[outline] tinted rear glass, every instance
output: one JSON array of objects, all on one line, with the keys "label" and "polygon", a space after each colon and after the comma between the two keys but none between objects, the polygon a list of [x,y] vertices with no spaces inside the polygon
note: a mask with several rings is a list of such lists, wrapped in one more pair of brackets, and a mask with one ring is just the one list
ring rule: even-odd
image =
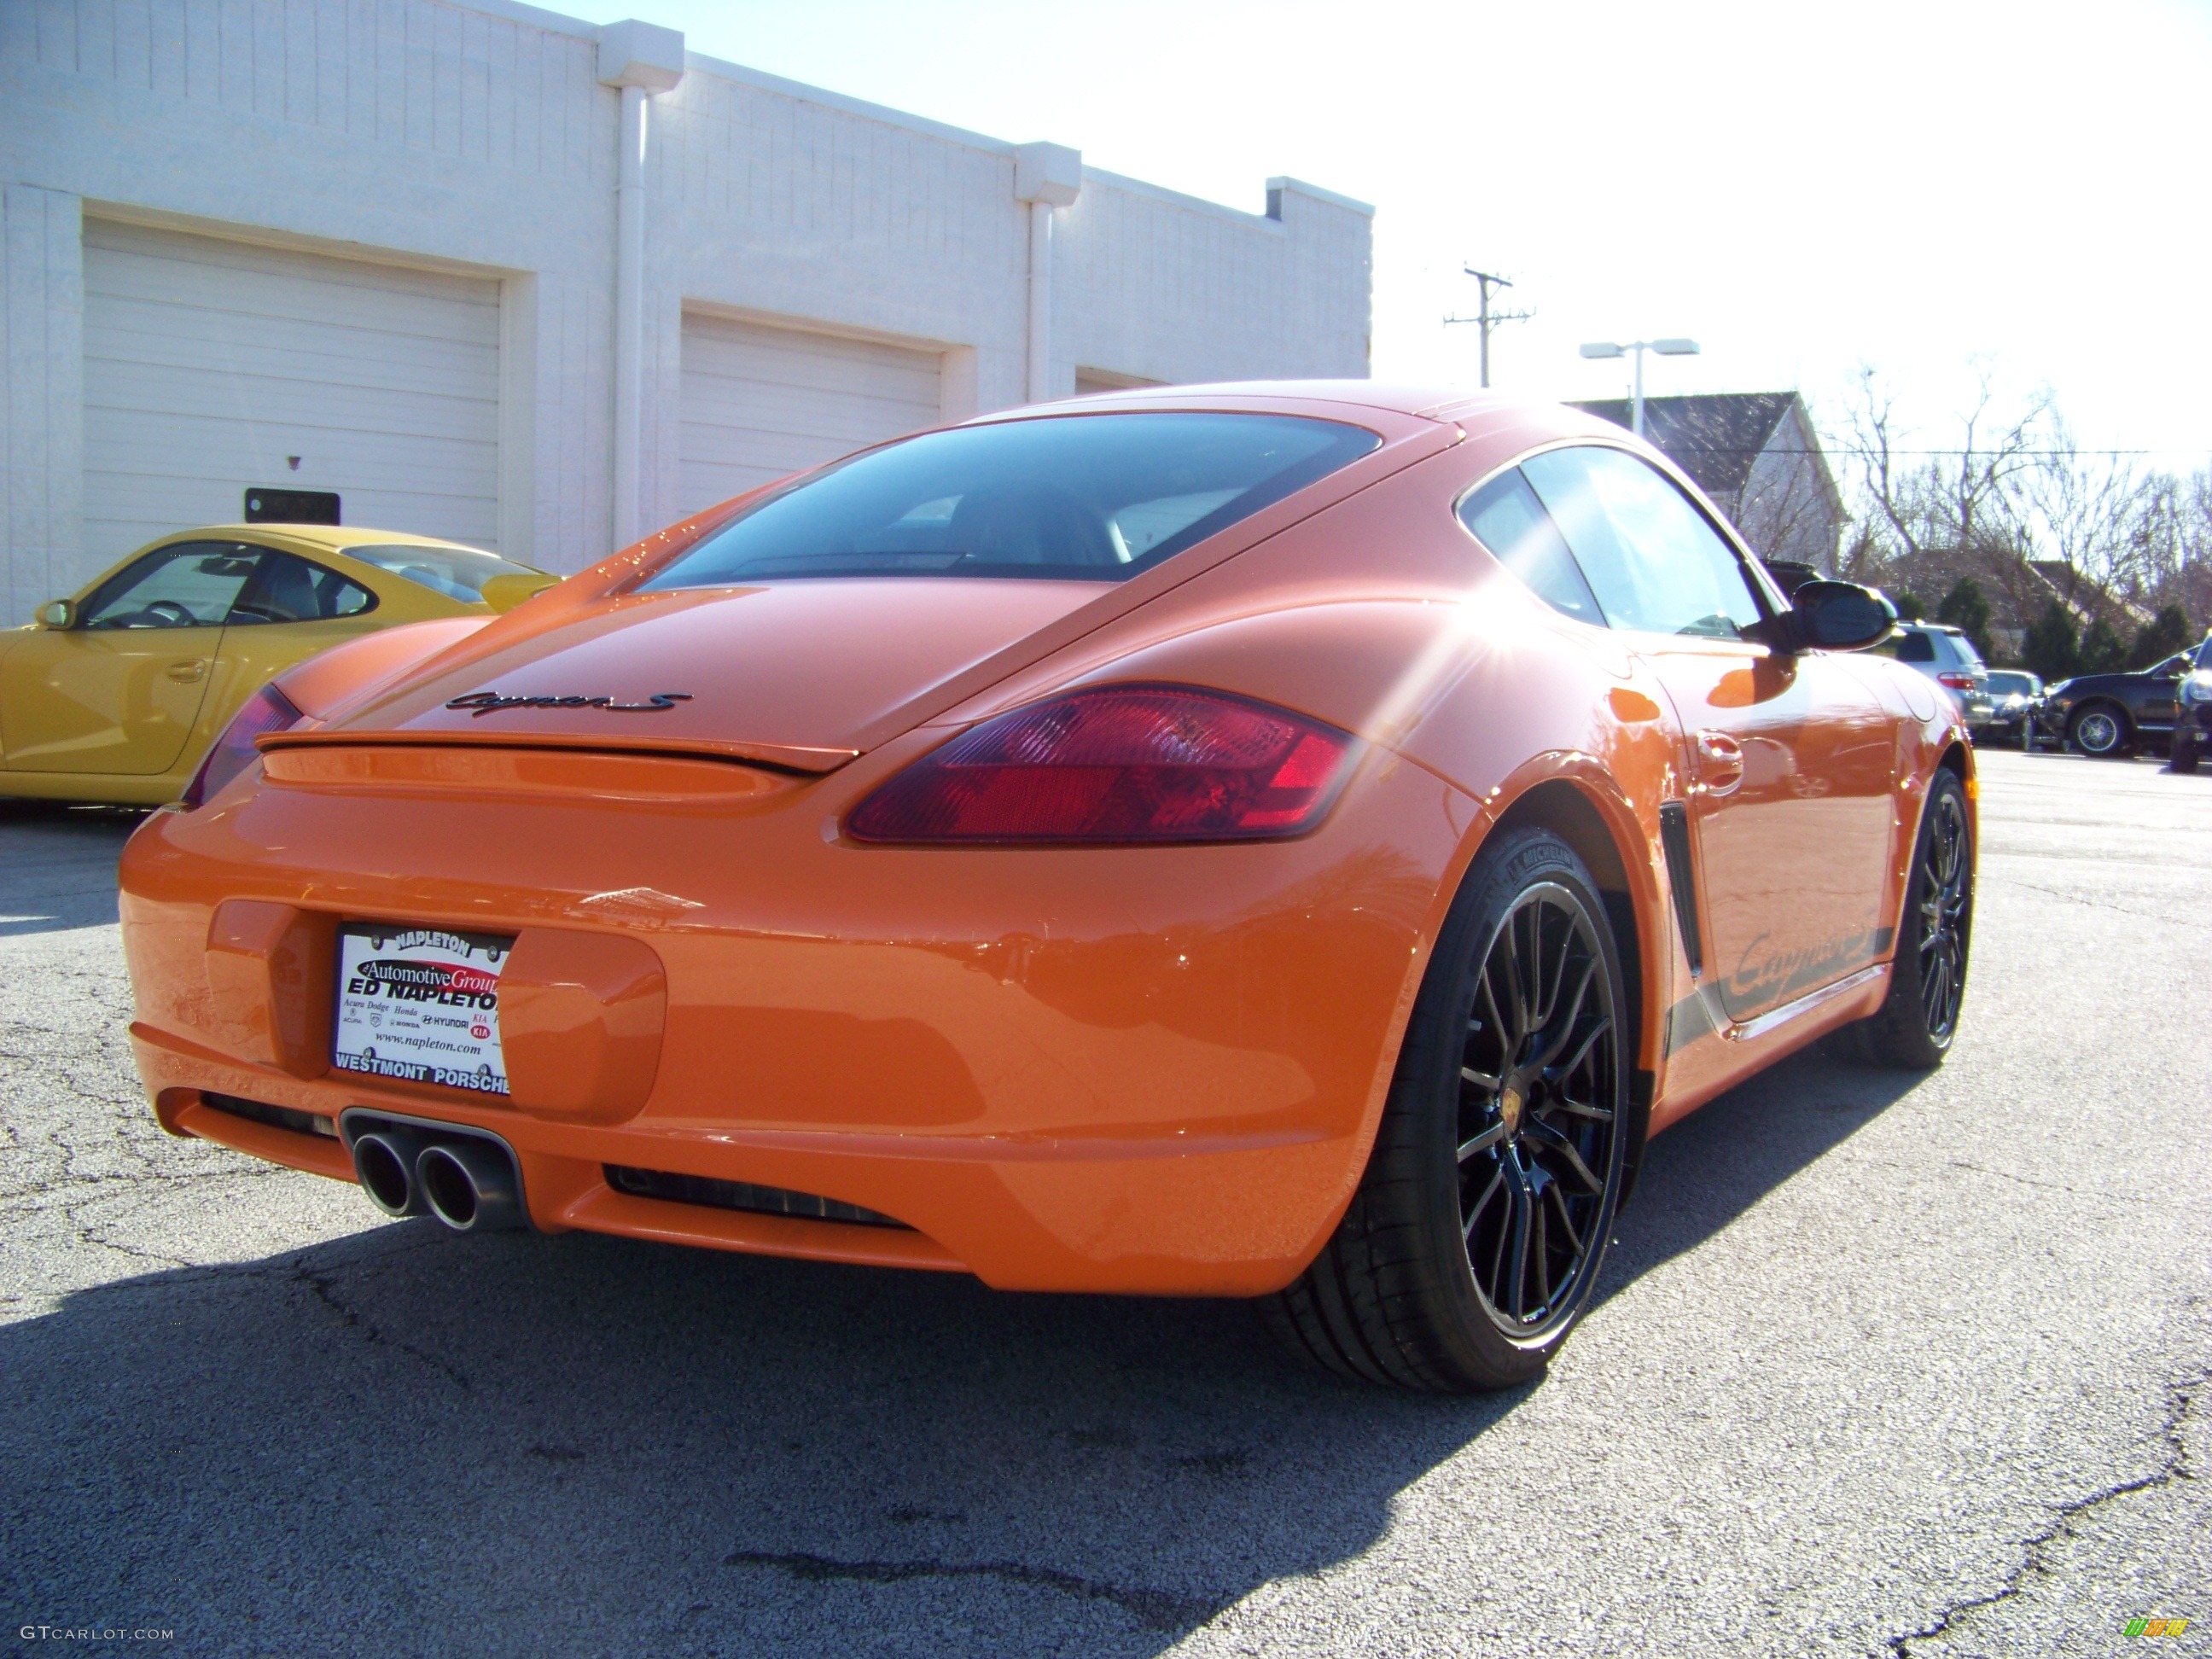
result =
[{"label": "tinted rear glass", "polygon": [[341,550],[347,556],[410,580],[455,600],[479,602],[483,584],[495,575],[537,574],[531,568],[509,562],[488,552],[463,546],[397,544],[348,546]]},{"label": "tinted rear glass", "polygon": [[1120,580],[1152,566],[1372,451],[1381,440],[1361,428],[1304,417],[1224,413],[1133,412],[1037,418],[931,433],[860,455],[769,496],[642,584],[645,590],[720,586],[779,579],[854,576],[971,576]]}]

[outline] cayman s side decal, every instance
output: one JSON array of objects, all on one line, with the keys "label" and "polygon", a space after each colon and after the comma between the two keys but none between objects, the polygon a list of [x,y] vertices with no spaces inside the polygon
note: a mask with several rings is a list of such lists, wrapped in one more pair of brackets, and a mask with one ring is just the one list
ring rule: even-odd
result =
[{"label": "cayman s side decal", "polygon": [[618,702],[605,696],[506,696],[482,691],[451,700],[444,707],[450,710],[469,710],[476,717],[518,708],[594,708],[611,712],[663,712],[679,702],[692,700],[690,694],[659,692],[643,702]]}]

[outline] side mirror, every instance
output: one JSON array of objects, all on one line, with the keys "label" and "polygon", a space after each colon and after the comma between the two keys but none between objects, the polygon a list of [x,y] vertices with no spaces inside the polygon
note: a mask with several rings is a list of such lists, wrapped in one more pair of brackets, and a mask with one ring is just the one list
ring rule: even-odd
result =
[{"label": "side mirror", "polygon": [[493,576],[483,583],[481,592],[482,601],[495,612],[503,614],[514,609],[539,592],[557,585],[561,578],[545,573],[514,573]]},{"label": "side mirror", "polygon": [[1785,655],[1808,649],[1856,650],[1873,645],[1887,636],[1898,620],[1896,609],[1880,591],[1836,580],[1815,580],[1797,587],[1791,610],[1746,632]]},{"label": "side mirror", "polygon": [[62,630],[73,627],[77,618],[77,607],[72,599],[62,599],[52,601],[40,607],[37,613],[37,620],[41,626],[49,629]]}]

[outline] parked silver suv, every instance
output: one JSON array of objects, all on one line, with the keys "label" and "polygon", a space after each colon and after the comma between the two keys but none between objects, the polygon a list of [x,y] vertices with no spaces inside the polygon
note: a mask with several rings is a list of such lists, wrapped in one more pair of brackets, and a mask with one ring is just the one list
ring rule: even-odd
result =
[{"label": "parked silver suv", "polygon": [[1972,641],[1957,628],[1942,623],[1900,623],[1893,635],[1871,649],[1913,668],[1936,681],[1960,702],[1970,737],[1978,738],[1992,723],[1996,708],[1989,690],[1988,671]]}]

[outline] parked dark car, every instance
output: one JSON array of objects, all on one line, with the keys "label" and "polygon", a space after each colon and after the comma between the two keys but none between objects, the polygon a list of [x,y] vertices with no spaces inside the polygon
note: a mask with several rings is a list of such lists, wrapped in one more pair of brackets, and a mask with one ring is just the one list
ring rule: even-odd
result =
[{"label": "parked dark car", "polygon": [[2034,730],[2045,695],[2043,683],[2038,676],[2022,670],[1989,669],[1986,685],[1991,705],[1990,719],[1976,740],[2026,742]]},{"label": "parked dark car", "polygon": [[2179,718],[2172,732],[2170,745],[2170,763],[2174,772],[2194,772],[2200,758],[2212,748],[2212,634],[2194,653],[2193,668],[2178,684]]},{"label": "parked dark car", "polygon": [[2095,757],[2118,757],[2131,754],[2144,739],[2166,740],[2176,726],[2180,682],[2194,671],[2197,650],[2192,648],[2139,672],[2083,675],[2052,684],[2046,693],[2041,723],[2044,732]]}]

